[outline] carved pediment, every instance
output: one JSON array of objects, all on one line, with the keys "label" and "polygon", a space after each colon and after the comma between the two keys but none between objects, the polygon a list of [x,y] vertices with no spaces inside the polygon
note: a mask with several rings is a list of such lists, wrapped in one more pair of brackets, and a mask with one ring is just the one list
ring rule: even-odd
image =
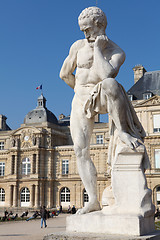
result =
[{"label": "carved pediment", "polygon": [[16,136],[14,135],[20,135],[28,132],[31,133],[31,132],[34,133],[41,133],[42,131],[43,130],[33,127],[22,127],[18,129],[13,132],[12,135]]},{"label": "carved pediment", "polygon": [[14,147],[18,146],[20,143],[20,147],[23,148],[28,148],[34,146],[39,146],[40,140],[40,136],[41,130],[33,127],[22,127],[24,128],[20,128],[13,133],[11,137],[11,146]]},{"label": "carved pediment", "polygon": [[154,96],[146,100],[142,100],[144,101],[138,103],[134,105],[134,107],[143,106],[149,106],[156,105],[160,105],[160,96],[156,96],[158,95]]}]

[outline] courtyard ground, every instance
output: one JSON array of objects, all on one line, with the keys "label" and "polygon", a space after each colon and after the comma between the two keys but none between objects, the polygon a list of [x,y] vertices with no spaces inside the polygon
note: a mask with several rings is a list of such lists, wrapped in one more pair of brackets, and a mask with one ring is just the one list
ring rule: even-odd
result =
[{"label": "courtyard ground", "polygon": [[58,217],[52,218],[47,219],[47,228],[42,228],[41,230],[40,223],[40,219],[33,220],[27,221],[29,222],[25,221],[0,222],[0,240],[42,240],[44,236],[50,233],[57,232],[65,231],[66,223],[66,216],[68,216],[68,214],[60,214]]}]

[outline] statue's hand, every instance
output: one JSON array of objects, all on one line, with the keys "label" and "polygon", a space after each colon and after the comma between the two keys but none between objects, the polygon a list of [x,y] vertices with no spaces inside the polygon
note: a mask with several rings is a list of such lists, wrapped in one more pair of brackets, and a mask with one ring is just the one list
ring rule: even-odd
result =
[{"label": "statue's hand", "polygon": [[101,49],[102,50],[106,48],[108,41],[108,37],[105,35],[100,35],[102,36],[97,36],[97,37],[95,41],[95,47],[97,47]]}]

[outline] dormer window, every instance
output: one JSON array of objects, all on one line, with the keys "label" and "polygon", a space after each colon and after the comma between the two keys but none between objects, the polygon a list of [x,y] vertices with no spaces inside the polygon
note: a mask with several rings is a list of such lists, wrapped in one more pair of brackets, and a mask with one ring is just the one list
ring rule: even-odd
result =
[{"label": "dormer window", "polygon": [[143,93],[143,99],[146,100],[152,97],[154,95],[150,92],[145,92],[147,93]]}]

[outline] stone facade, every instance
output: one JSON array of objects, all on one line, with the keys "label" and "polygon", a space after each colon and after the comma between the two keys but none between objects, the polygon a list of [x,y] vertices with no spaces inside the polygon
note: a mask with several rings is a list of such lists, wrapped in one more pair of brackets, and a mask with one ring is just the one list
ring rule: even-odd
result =
[{"label": "stone facade", "polygon": [[[47,208],[52,208],[61,205],[65,208],[68,208],[68,205],[74,205],[78,208],[84,206],[84,187],[77,172],[76,159],[73,148],[68,121],[66,124],[65,121],[65,116],[55,123],[54,117],[50,122],[46,121],[39,122],[40,111],[45,115],[45,100],[40,96],[38,99],[38,107],[26,115],[24,122],[19,129],[14,130],[4,129],[1,128],[0,135],[0,209],[8,208],[17,209],[25,208],[30,209],[36,209],[43,205],[47,205]],[[91,155],[96,166],[98,174],[98,185],[99,199],[100,201],[104,189],[109,183],[108,179],[110,178],[107,174],[107,151],[109,139],[108,128],[108,123],[100,123],[96,122],[92,137],[91,148]],[[44,108],[39,107],[39,99],[42,99],[42,105],[44,102]],[[6,117],[2,116],[2,120],[6,121]],[[69,194],[65,189],[69,190]]]},{"label": "stone facade", "polygon": [[[0,114],[0,124],[1,128],[0,135],[0,210],[4,211],[4,208],[20,209],[24,208],[31,209],[36,209],[43,205],[47,205],[47,208],[52,208],[60,205],[64,208],[68,208],[68,205],[74,205],[78,208],[83,207],[88,198],[78,173],[76,165],[76,158],[74,152],[70,134],[69,119],[61,113],[59,122],[56,118],[46,107],[46,99],[41,95],[38,99],[38,107],[26,115],[24,123],[19,129],[11,130],[6,123],[6,117]],[[160,117],[160,96],[155,95],[148,99],[140,99],[132,101],[135,110],[146,132],[145,143],[151,164],[151,169],[146,171],[148,187],[152,189],[153,202],[158,208],[160,205]],[[107,171],[107,157],[109,138],[109,124],[99,122],[97,117],[91,140],[90,154],[97,170],[98,180],[97,187],[99,200],[101,201],[103,191],[110,183],[110,176]],[[44,113],[46,117],[42,116]]]}]

